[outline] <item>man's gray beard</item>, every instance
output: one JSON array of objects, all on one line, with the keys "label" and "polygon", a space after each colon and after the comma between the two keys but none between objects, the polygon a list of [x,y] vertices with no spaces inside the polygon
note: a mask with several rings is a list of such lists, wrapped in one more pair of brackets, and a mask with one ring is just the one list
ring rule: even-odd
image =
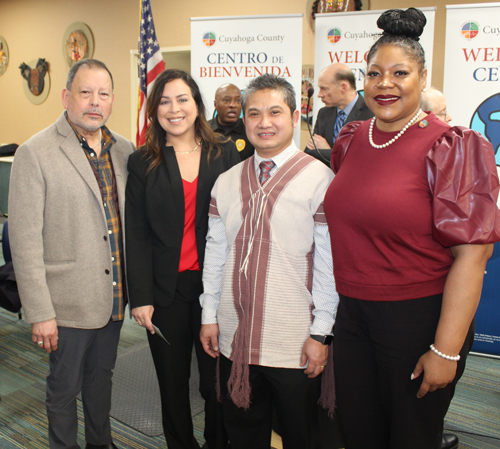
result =
[{"label": "man's gray beard", "polygon": [[82,118],[77,120],[68,113],[71,122],[75,125],[83,129],[88,132],[94,132],[98,130],[103,126],[105,125],[108,119],[101,118],[100,124],[96,124],[95,126],[89,126],[87,123],[83,122],[83,116]]}]

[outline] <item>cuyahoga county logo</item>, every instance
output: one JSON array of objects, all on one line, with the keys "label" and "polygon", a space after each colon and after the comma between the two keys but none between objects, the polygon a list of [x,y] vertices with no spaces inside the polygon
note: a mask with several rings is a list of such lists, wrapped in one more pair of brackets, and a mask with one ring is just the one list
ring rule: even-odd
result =
[{"label": "cuyahoga county logo", "polygon": [[216,41],[216,37],[215,33],[211,32],[205,32],[203,36],[203,44],[208,47],[210,47],[214,45]]},{"label": "cuyahoga county logo", "polygon": [[476,22],[472,21],[468,21],[462,25],[461,32],[462,35],[465,39],[470,40],[474,39],[479,33],[479,24]]},{"label": "cuyahoga county logo", "polygon": [[327,35],[328,41],[333,44],[334,44],[340,41],[342,33],[342,31],[338,28],[333,28],[329,30]]}]

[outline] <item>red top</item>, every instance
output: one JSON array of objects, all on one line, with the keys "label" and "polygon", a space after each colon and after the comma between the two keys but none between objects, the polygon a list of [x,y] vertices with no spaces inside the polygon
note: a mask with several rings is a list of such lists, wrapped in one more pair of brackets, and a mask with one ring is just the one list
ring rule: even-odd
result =
[{"label": "red top", "polygon": [[[387,301],[417,298],[442,293],[447,275],[454,259],[449,247],[467,243],[485,244],[500,241],[500,213],[496,205],[499,187],[494,154],[490,143],[476,132],[460,127],[450,127],[438,120],[434,114],[429,114],[425,122],[414,124],[394,143],[383,149],[375,149],[369,144],[368,133],[370,121],[349,123],[343,127],[332,152],[331,166],[337,174],[325,195],[325,212],[330,231],[335,279],[338,292],[346,296],[367,300]],[[377,145],[387,142],[397,134],[381,132],[374,126],[373,140]]]},{"label": "red top", "polygon": [[185,209],[184,231],[181,249],[181,253],[179,267],[179,272],[190,270],[199,270],[198,254],[197,250],[195,230],[195,221],[196,199],[198,180],[198,176],[193,182],[189,182],[183,179],[184,199]]}]

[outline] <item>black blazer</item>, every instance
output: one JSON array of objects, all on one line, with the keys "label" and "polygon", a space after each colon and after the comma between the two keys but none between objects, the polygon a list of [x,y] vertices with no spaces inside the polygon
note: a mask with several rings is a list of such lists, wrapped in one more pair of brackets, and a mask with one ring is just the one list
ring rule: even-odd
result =
[{"label": "black blazer", "polygon": [[[324,107],[319,110],[313,133],[320,135],[326,139],[330,146],[330,150],[333,146],[333,139],[334,127],[337,116],[337,107]],[[374,115],[366,105],[364,99],[360,93],[358,99],[350,113],[347,117],[345,123],[347,123],[358,120],[366,120],[372,118]]]},{"label": "black blazer", "polygon": [[[142,152],[138,150],[130,155],[128,163],[129,174],[126,189],[126,204],[125,208],[126,234],[127,281],[130,304],[131,308],[147,305],[168,306],[173,300],[176,287],[184,227],[185,206],[182,180],[173,147],[162,145],[162,164],[147,174],[149,164]],[[240,158],[233,141],[221,144],[224,153],[216,159],[214,150],[207,162],[207,152],[202,151],[198,179],[195,219],[195,232],[200,269],[202,271],[208,227],[208,214],[212,187],[220,174],[240,162]]]}]

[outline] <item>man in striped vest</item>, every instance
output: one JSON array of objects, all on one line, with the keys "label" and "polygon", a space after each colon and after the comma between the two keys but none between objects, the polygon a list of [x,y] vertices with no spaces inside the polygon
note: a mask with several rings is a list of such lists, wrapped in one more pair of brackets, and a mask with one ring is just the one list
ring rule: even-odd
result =
[{"label": "man in striped vest", "polygon": [[273,405],[277,411],[284,449],[313,449],[318,447],[318,400],[321,396],[327,402],[328,387],[321,389],[321,379],[331,368],[328,355],[338,298],[335,289],[328,229],[323,212],[323,198],[334,175],[326,166],[297,149],[291,137],[299,119],[293,87],[285,79],[270,75],[264,75],[251,81],[243,96],[244,121],[248,138],[255,147],[255,154],[219,177],[212,191],[207,249],[203,278],[204,292],[200,298],[203,309],[201,338],[205,351],[213,357],[220,357],[220,383],[224,420],[232,447],[239,449],[270,448]]}]

